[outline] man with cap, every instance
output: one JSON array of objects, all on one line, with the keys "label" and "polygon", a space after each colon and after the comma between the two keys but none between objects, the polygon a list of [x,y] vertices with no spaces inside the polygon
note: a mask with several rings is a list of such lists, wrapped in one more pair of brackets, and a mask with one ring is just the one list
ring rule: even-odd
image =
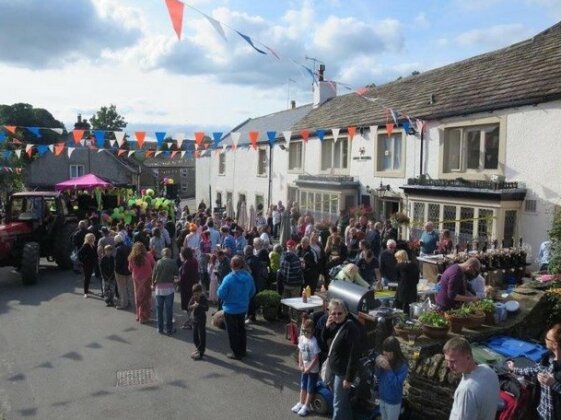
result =
[{"label": "man with cap", "polygon": [[303,270],[301,261],[296,252],[297,243],[291,239],[286,242],[287,249],[281,256],[280,268],[278,274],[283,284],[283,291],[282,298],[298,297],[301,293],[303,282]]}]

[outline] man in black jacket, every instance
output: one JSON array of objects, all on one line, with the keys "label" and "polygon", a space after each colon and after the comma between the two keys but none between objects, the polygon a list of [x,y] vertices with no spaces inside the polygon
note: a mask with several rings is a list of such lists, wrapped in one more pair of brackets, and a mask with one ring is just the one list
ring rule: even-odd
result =
[{"label": "man in black jacket", "polygon": [[115,277],[119,293],[119,303],[114,307],[117,309],[126,309],[133,301],[133,286],[131,273],[128,268],[128,258],[131,251],[131,248],[124,243],[122,236],[116,235],[114,239],[116,249],[115,258]]},{"label": "man in black jacket", "polygon": [[287,250],[282,255],[280,264],[279,275],[283,284],[283,291],[282,298],[288,298],[300,296],[302,290],[303,280],[303,268],[300,259],[296,253],[296,247],[297,243],[291,239],[286,242]]}]

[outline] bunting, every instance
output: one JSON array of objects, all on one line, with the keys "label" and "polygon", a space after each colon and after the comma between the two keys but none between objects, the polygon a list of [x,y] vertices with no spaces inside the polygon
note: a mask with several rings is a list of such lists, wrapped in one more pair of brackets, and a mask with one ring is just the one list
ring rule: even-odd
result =
[{"label": "bunting", "polygon": [[332,128],[331,130],[332,132],[334,143],[336,143],[337,142],[340,130],[339,128]]},{"label": "bunting", "polygon": [[268,54],[264,51],[257,48],[250,37],[237,31],[236,31],[248,44],[258,52],[262,54],[266,55]]},{"label": "bunting", "polygon": [[257,143],[259,135],[259,132],[257,131],[251,131],[248,133],[251,144],[254,150],[258,149],[257,148]]},{"label": "bunting", "polygon": [[174,31],[175,31],[179,40],[181,39],[183,18],[184,7],[184,3],[178,0],[166,0],[166,3]]}]

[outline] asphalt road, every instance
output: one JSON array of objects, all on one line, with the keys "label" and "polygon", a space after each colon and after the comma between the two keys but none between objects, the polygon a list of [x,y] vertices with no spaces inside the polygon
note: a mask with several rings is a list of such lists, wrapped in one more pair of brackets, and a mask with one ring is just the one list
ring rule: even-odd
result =
[{"label": "asphalt road", "polygon": [[[41,269],[41,280],[37,285],[23,287],[17,273],[7,268],[0,268],[0,419],[169,419],[276,419],[299,418],[289,410],[298,398],[298,375],[294,358],[295,347],[284,338],[284,322],[271,324],[261,320],[248,334],[248,358],[243,361],[229,360],[225,355],[229,350],[226,332],[208,325],[207,352],[203,361],[193,361],[189,356],[194,349],[191,330],[179,330],[173,338],[157,334],[154,324],[140,325],[134,321],[134,313],[107,308],[100,298],[83,299],[81,291],[81,277],[69,271],[60,271],[46,262]],[[139,385],[117,386],[118,372],[130,371],[130,380],[144,383]],[[175,301],[177,323],[182,320],[177,294]],[[98,292],[99,283],[94,280],[93,291]]]}]

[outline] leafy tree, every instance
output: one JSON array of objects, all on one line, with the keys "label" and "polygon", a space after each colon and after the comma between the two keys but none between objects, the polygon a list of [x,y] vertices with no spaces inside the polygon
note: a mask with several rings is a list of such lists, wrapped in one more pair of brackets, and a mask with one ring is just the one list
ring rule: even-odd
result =
[{"label": "leafy tree", "polygon": [[59,128],[65,128],[62,122],[54,118],[50,112],[41,108],[34,108],[32,105],[24,103],[17,103],[12,105],[0,105],[0,125],[11,125],[18,126],[15,137],[22,141],[37,144],[52,144],[59,140],[60,136],[56,133],[49,130],[41,130],[41,137],[36,137],[33,133],[21,127]]},{"label": "leafy tree", "polygon": [[116,131],[121,131],[128,125],[124,118],[117,112],[116,105],[111,104],[109,107],[104,106],[100,108],[95,115],[90,118],[90,122],[93,129]]}]

